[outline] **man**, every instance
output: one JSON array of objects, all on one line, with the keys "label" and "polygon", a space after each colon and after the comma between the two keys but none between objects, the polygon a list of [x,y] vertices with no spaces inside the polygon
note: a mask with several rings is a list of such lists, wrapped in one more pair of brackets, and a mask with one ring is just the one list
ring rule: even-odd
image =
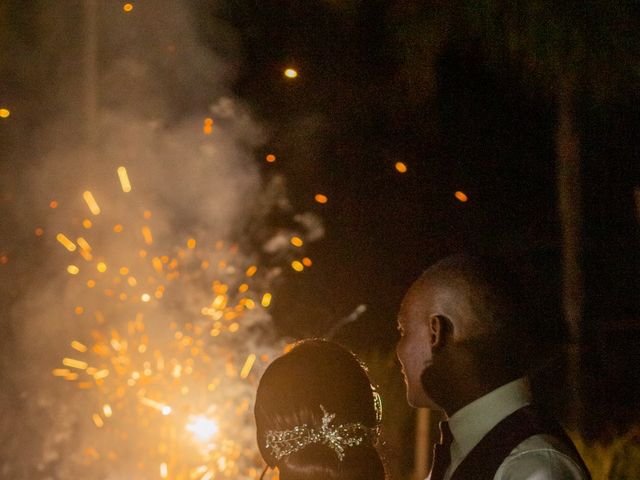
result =
[{"label": "man", "polygon": [[444,410],[449,420],[441,425],[443,440],[436,447],[430,480],[585,480],[591,478],[574,446],[555,421],[546,416],[542,410],[531,405],[531,396],[524,375],[536,336],[535,326],[521,308],[522,299],[512,276],[495,261],[461,255],[444,258],[432,266],[413,284],[403,300],[398,319],[401,338],[397,346],[397,352],[406,381],[408,402],[413,406]]}]

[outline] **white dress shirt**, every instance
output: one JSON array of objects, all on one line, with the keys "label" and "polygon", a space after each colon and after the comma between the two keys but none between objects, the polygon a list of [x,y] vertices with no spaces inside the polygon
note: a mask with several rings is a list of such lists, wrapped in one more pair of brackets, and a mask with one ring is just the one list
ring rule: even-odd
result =
[{"label": "white dress shirt", "polygon": [[[504,419],[517,410],[531,403],[531,395],[527,382],[522,378],[504,385],[464,407],[449,418],[448,423],[454,438],[451,448],[451,461],[443,480],[450,480],[455,469],[488,432]],[[502,463],[494,476],[494,480],[584,480],[588,478],[574,458],[575,454],[556,438],[548,435],[533,435],[520,443],[507,457]]]}]

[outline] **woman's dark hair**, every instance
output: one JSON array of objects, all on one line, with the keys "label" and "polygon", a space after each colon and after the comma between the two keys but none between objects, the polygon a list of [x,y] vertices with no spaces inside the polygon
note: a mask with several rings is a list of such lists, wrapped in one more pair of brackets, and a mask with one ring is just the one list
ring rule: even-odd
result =
[{"label": "woman's dark hair", "polygon": [[297,344],[288,352],[269,365],[259,383],[254,410],[257,427],[257,440],[262,457],[270,467],[278,467],[281,480],[383,480],[385,476],[383,463],[370,438],[359,445],[345,448],[344,457],[341,461],[333,449],[323,443],[314,443],[277,460],[265,444],[267,432],[271,430],[289,430],[296,426],[307,425],[317,428],[322,424],[323,412],[321,406],[328,412],[335,415],[331,425],[358,423],[375,430],[378,426],[380,413],[374,390],[363,366],[351,352],[337,344],[322,340],[307,340]]}]

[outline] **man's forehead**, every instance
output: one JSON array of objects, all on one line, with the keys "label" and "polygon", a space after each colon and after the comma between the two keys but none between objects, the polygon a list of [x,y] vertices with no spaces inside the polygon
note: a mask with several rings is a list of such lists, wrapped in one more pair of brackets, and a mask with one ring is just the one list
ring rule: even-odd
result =
[{"label": "man's forehead", "polygon": [[417,280],[412,285],[403,299],[400,308],[399,317],[421,312],[427,309],[439,308],[452,303],[458,303],[462,301],[464,296],[463,289],[463,285],[456,284],[456,282],[430,275],[426,272]]},{"label": "man's forehead", "polygon": [[430,298],[433,294],[431,286],[429,283],[425,282],[422,277],[412,284],[412,285],[406,294],[401,303],[398,316],[398,322],[405,320],[410,316],[417,311],[424,309]]}]

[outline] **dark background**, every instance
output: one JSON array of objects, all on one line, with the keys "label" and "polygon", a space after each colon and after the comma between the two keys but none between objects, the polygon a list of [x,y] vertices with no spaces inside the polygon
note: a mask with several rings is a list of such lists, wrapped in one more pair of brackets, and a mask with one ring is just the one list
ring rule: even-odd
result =
[{"label": "dark background", "polygon": [[[284,333],[302,337],[322,333],[360,304],[367,304],[367,312],[337,333],[337,338],[359,350],[391,350],[395,340],[395,315],[404,291],[423,269],[443,255],[459,251],[499,255],[510,259],[533,295],[534,311],[543,324],[538,341],[554,345],[567,339],[561,312],[561,228],[558,210],[555,141],[558,100],[551,81],[558,63],[574,61],[561,36],[559,53],[550,53],[552,67],[528,68],[525,59],[506,53],[500,33],[474,30],[472,14],[458,12],[446,40],[439,40],[437,55],[427,56],[432,39],[428,21],[448,8],[433,2],[400,5],[393,2],[263,2],[229,2],[222,13],[239,31],[244,59],[233,89],[250,104],[273,133],[267,149],[279,155],[277,163],[264,165],[267,176],[273,170],[284,173],[295,205],[307,209],[317,191],[327,194],[330,202],[316,208],[326,221],[326,239],[312,247],[313,269],[282,286],[273,314]],[[606,7],[588,2],[581,8],[546,12],[559,21],[542,22],[536,34],[544,39],[560,34],[554,29],[584,30],[575,43],[593,51],[592,57],[572,63],[579,77],[573,117],[581,143],[582,265],[584,278],[583,360],[587,434],[598,436],[609,430],[624,430],[637,416],[639,346],[638,201],[640,113],[635,74],[628,74],[638,65],[629,31],[639,13],[627,6]],[[499,2],[477,2],[477,16],[496,14],[509,8]],[[281,75],[286,67],[295,67],[301,75],[293,81]],[[560,361],[550,375],[557,398]],[[396,161],[407,163],[408,173],[400,174],[393,168]],[[453,197],[457,189],[470,197],[465,204]]]}]

